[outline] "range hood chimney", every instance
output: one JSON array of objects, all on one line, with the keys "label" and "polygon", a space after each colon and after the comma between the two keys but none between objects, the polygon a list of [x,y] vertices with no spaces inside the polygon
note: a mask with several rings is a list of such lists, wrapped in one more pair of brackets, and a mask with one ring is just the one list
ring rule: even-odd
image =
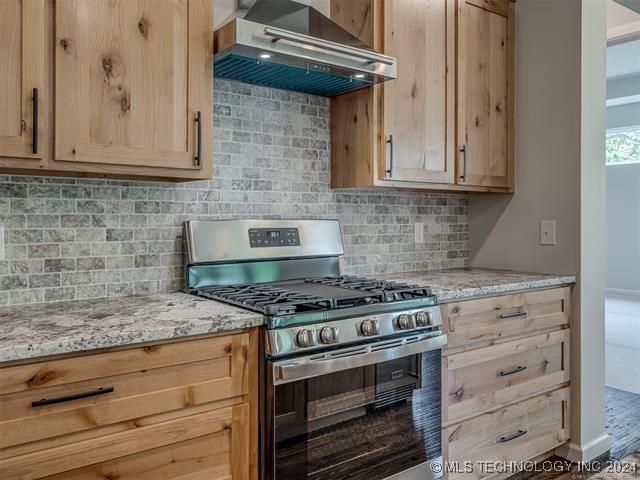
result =
[{"label": "range hood chimney", "polygon": [[214,76],[248,83],[330,97],[396,78],[396,58],[377,53],[351,34],[312,7],[292,0],[240,0],[238,14],[214,32]]}]

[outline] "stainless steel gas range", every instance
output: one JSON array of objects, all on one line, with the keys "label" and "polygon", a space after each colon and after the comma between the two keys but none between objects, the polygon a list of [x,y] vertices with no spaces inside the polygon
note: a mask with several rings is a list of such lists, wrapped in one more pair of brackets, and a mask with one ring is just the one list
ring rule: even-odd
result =
[{"label": "stainless steel gas range", "polygon": [[424,480],[441,476],[441,350],[448,340],[440,329],[442,321],[436,298],[428,287],[402,284],[340,274],[339,259],[343,252],[339,223],[332,220],[229,220],[187,222],[185,226],[186,282],[189,292],[198,296],[232,304],[265,314],[265,322],[261,344],[261,477],[265,480]]}]

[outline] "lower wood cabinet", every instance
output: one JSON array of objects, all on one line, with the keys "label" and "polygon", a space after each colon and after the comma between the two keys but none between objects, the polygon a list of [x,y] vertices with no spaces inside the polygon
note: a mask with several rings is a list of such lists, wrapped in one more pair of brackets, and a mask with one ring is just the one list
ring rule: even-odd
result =
[{"label": "lower wood cabinet", "polygon": [[[234,472],[231,455],[231,436],[243,433],[229,429],[224,429],[216,433],[145,451],[113,460],[47,477],[46,480],[102,480],[106,479],[131,480],[156,480],[160,479],[185,480],[203,479],[210,480],[219,480],[233,478],[245,478]],[[234,465],[239,465],[238,458]]]},{"label": "lower wood cabinet", "polygon": [[443,317],[448,335],[448,348],[454,349],[476,348],[480,346],[489,345],[503,338],[519,335],[528,335],[554,328],[568,327],[571,306],[570,299],[570,287],[545,290],[537,290],[516,294],[499,296],[467,301],[448,303],[443,306]]},{"label": "lower wood cabinet", "polygon": [[463,420],[488,410],[497,408],[548,390],[569,382],[569,350],[570,330],[564,329],[511,341],[483,348],[475,349],[445,357],[445,380],[447,399],[444,418],[445,424]]},{"label": "lower wood cabinet", "polygon": [[[491,476],[497,472],[483,471],[481,462],[517,462],[538,457],[569,441],[570,375],[570,286],[444,304],[441,308],[449,344],[442,357],[443,413],[443,440],[445,460],[457,463],[459,472],[449,474],[449,478],[481,478]],[[463,462],[473,462],[472,468],[465,470]]]},{"label": "lower wood cabinet", "polygon": [[[569,441],[569,402],[570,392],[567,387],[481,415],[465,422],[448,426],[444,431],[444,438],[448,445],[448,462],[515,462],[537,457]],[[476,463],[472,472],[455,474],[451,474],[449,478],[481,478],[496,472],[482,471],[482,466]]]},{"label": "lower wood cabinet", "polygon": [[239,333],[195,340],[117,350],[96,354],[0,368],[0,472],[12,479],[172,478],[207,479],[256,479],[257,451],[257,347],[254,333]]}]

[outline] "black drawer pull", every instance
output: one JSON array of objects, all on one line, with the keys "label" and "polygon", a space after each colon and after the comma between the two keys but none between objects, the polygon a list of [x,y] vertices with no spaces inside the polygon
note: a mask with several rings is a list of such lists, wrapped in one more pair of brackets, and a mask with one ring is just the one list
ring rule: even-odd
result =
[{"label": "black drawer pull", "polygon": [[518,366],[509,370],[504,370],[499,372],[499,376],[507,376],[523,371],[527,369],[527,366]]},{"label": "black drawer pull", "polygon": [[43,399],[36,401],[32,402],[32,407],[37,407],[61,403],[76,400],[110,393],[114,392],[114,387],[102,387],[95,390],[86,392],[52,398],[50,399]]},{"label": "black drawer pull", "polygon": [[196,149],[195,160],[196,166],[201,167],[201,157],[202,141],[201,112],[197,110],[195,119],[196,127]]},{"label": "black drawer pull", "polygon": [[518,432],[509,436],[499,438],[501,443],[505,443],[511,441],[524,435],[527,433],[527,430],[518,430]]},{"label": "black drawer pull", "polygon": [[33,124],[32,129],[33,135],[32,154],[38,154],[38,136],[39,114],[39,93],[38,88],[33,88]]},{"label": "black drawer pull", "polygon": [[505,314],[500,314],[499,317],[501,319],[507,319],[525,316],[527,315],[527,312],[523,311],[518,312]]}]

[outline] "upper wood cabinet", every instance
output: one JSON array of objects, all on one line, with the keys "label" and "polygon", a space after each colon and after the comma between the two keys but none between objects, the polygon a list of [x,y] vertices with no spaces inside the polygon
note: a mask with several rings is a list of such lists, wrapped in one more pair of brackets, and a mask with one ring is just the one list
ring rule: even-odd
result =
[{"label": "upper wood cabinet", "polygon": [[455,13],[453,0],[357,1],[332,0],[331,15],[334,20],[377,50],[397,58],[397,79],[368,89],[339,96],[332,100],[332,187],[406,186],[411,188],[425,182],[448,184],[454,180],[454,120],[453,116],[454,72],[447,67],[454,62],[454,21]]},{"label": "upper wood cabinet", "polygon": [[[47,78],[51,93],[40,102],[48,102],[52,114],[42,118],[43,128],[52,129],[49,137],[41,136],[47,152],[40,162],[25,163],[24,158],[16,160],[0,157],[0,171],[29,171],[36,169],[47,173],[71,175],[189,179],[210,178],[212,170],[212,32],[213,0],[57,0],[53,2],[38,0],[3,0],[0,9],[3,41],[0,50],[0,58],[9,57],[12,72],[22,67],[22,105],[18,106],[8,95],[0,97],[0,105],[10,101],[10,115],[0,114],[0,156],[9,156],[4,145],[5,131],[15,136],[19,131],[13,126],[20,107],[27,126],[22,133],[23,151],[11,156],[28,157],[31,146],[30,110],[31,106],[31,84],[37,83],[23,72],[32,75],[41,64],[41,75]],[[5,47],[16,43],[20,36],[30,50],[22,50],[22,64],[13,58],[20,49]],[[5,11],[28,27],[16,32],[15,21],[6,20],[13,30],[6,32]],[[16,91],[15,78],[0,77],[0,86],[7,85]],[[44,42],[39,52],[34,52],[32,36]],[[35,31],[39,21],[43,26],[40,39]]]},{"label": "upper wood cabinet", "polygon": [[458,109],[457,121],[459,148],[459,184],[492,187],[511,187],[514,180],[514,144],[513,140],[514,116],[514,3],[510,1],[499,2],[487,0],[466,0],[459,3],[458,16],[458,46],[457,59]]},{"label": "upper wood cabinet", "polygon": [[45,49],[45,6],[43,0],[1,0],[0,8],[0,156],[36,159],[42,158],[44,145],[43,101],[45,82],[45,71],[43,60]]},{"label": "upper wood cabinet", "polygon": [[447,72],[447,66],[453,63],[453,43],[447,40],[447,34],[453,34],[453,2],[440,0],[413,0],[409,1],[385,1],[383,12],[385,23],[383,44],[385,53],[397,58],[398,70],[397,79],[381,85],[383,134],[388,147],[381,154],[381,164],[384,168],[384,179],[396,181],[450,183],[453,179],[453,152],[448,151],[447,136],[453,134],[453,112],[450,108],[453,104],[454,77]]},{"label": "upper wood cabinet", "polygon": [[513,184],[513,3],[509,0],[353,0],[331,0],[331,18],[376,50],[397,58],[397,78],[376,86],[332,98],[332,187],[337,188],[362,187],[388,187],[446,191],[510,191]]}]

